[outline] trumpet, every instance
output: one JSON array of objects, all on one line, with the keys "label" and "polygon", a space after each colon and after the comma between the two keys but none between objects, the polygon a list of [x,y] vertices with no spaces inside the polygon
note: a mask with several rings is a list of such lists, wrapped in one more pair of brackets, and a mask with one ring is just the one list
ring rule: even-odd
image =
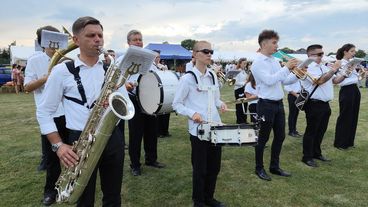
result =
[{"label": "trumpet", "polygon": [[236,81],[237,80],[232,77],[226,78],[226,76],[223,72],[219,71],[216,74],[219,80],[222,84],[228,84],[229,86],[233,86],[235,83]]},{"label": "trumpet", "polygon": [[218,78],[219,82],[221,82],[223,84],[228,84],[230,86],[234,85],[236,81],[233,77],[226,78],[226,75],[222,72],[220,67],[218,67],[211,65],[211,69],[215,72]]},{"label": "trumpet", "polygon": [[340,74],[347,78],[348,77],[350,77],[352,73],[353,73],[355,69],[359,69],[357,71],[358,75],[358,79],[362,80],[365,76],[365,72],[359,65],[362,60],[363,62],[363,59],[358,58],[354,58],[354,59],[350,61],[345,65],[341,68],[340,69]]},{"label": "trumpet", "polygon": [[[308,65],[314,61],[312,58],[308,58],[307,60],[303,61],[297,60],[299,61],[298,66],[295,67],[291,69],[291,72],[296,75],[298,79],[302,80],[306,80],[308,77],[313,83],[317,83],[318,79],[309,74],[306,70],[303,70],[303,68],[308,66]],[[286,60],[286,62],[292,58],[289,57],[284,55],[283,57],[282,55],[282,59]]]}]

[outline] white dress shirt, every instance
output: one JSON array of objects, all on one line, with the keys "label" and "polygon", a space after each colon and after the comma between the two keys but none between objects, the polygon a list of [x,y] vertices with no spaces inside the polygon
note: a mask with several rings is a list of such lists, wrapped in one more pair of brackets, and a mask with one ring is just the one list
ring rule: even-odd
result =
[{"label": "white dress shirt", "polygon": [[[65,98],[64,95],[82,100],[81,96],[77,88],[77,84],[74,79],[74,75],[69,72],[65,64],[62,63],[55,66],[50,75],[45,87],[44,94],[47,98],[43,99],[37,110],[37,117],[43,134],[48,134],[57,131],[56,127],[51,116],[56,110],[60,102],[62,102],[65,110],[66,126],[69,129],[82,131],[84,128],[92,110],[83,105],[81,105]],[[100,94],[104,80],[104,73],[103,64],[100,59],[94,66],[90,67],[77,58],[74,63],[75,67],[80,67],[80,71],[79,73],[83,87],[84,87],[87,103],[90,107],[96,100]],[[124,85],[119,90],[127,99],[128,96]]]},{"label": "white dress shirt", "polygon": [[[318,86],[318,87],[315,91],[310,98],[315,99],[326,102],[331,101],[333,98],[333,85],[332,81],[333,77],[323,84]],[[314,62],[309,65],[307,70],[310,75],[318,79],[320,77],[325,73],[326,73],[331,70],[326,66],[323,64],[318,64]],[[316,86],[310,79],[306,79],[302,81],[302,85],[310,94]]]},{"label": "white dress shirt", "polygon": [[236,81],[234,85],[234,90],[236,90],[245,86],[246,80],[248,76],[244,70],[242,69],[241,68],[241,72],[236,75],[235,78]]},{"label": "white dress shirt", "polygon": [[194,66],[192,61],[191,61],[187,63],[186,64],[185,71],[188,72],[188,71],[192,71]]},{"label": "white dress shirt", "polygon": [[[252,95],[258,96],[257,90],[252,87],[251,82],[248,82],[245,86],[244,92],[247,93],[251,94]],[[249,105],[252,104],[257,104],[258,100],[252,100],[254,101],[250,101],[249,104]]]},{"label": "white dress shirt", "polygon": [[252,64],[251,69],[253,75],[256,81],[256,86],[258,93],[258,98],[265,99],[277,101],[283,99],[284,95],[282,84],[288,84],[297,81],[297,79],[294,74],[290,74],[289,70],[286,66],[281,69],[280,63],[272,56],[269,57],[259,53],[257,57]]},{"label": "white dress shirt", "polygon": [[[25,74],[24,85],[26,85],[33,81],[35,81],[41,78],[42,78],[48,74],[48,67],[50,62],[50,58],[46,53],[42,52],[34,55],[27,61],[27,65],[25,70]],[[44,90],[45,84],[38,88],[33,91],[36,108],[39,106],[42,99],[43,92]],[[63,115],[64,115],[64,110],[62,104],[60,103],[57,110],[53,116],[54,117],[59,117]]]},{"label": "white dress shirt", "polygon": [[300,81],[296,81],[295,83],[287,84],[284,85],[284,90],[288,93],[292,92],[299,93],[301,90],[301,85]]},{"label": "white dress shirt", "polygon": [[[345,86],[353,84],[357,84],[359,80],[359,76],[358,72],[354,69],[353,70],[349,77],[346,77],[343,81],[338,84],[341,86]],[[341,66],[342,68],[350,61],[348,61],[344,59],[342,59],[341,62]]]},{"label": "white dress shirt", "polygon": [[[219,91],[217,78],[215,75],[215,85],[213,85],[213,81],[212,76],[207,68],[205,75],[203,74],[195,67],[192,69],[196,76],[198,81],[198,86],[193,75],[191,74],[186,74],[182,76],[179,82],[173,102],[173,108],[176,112],[189,118],[188,123],[189,133],[194,136],[198,136],[197,131],[198,123],[195,123],[191,118],[195,113],[199,113],[204,121],[212,120],[212,121],[217,123],[221,123],[220,115],[217,108],[220,108],[223,103],[220,99],[220,91]],[[209,92],[206,90],[200,90],[201,86],[214,86],[213,97],[213,101],[209,102],[208,98]],[[208,117],[208,109],[209,105],[211,108],[211,117]]]}]

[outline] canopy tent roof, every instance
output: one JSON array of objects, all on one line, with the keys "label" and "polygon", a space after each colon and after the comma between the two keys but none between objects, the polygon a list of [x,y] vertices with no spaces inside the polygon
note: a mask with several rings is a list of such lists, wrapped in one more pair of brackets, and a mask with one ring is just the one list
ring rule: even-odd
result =
[{"label": "canopy tent roof", "polygon": [[180,45],[174,44],[162,44],[150,43],[145,47],[146,49],[155,50],[159,50],[160,52],[160,58],[163,59],[177,59],[190,60],[192,57],[192,53]]},{"label": "canopy tent roof", "polygon": [[15,64],[25,65],[26,62],[28,58],[35,54],[39,53],[37,50],[36,52],[34,47],[16,46],[11,46],[10,48],[10,52],[11,64],[17,63]]}]

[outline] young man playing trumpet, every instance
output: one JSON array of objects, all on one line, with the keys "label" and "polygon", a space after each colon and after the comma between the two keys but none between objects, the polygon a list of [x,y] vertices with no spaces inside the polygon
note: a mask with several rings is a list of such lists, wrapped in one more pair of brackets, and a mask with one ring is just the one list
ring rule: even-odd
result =
[{"label": "young man playing trumpet", "polygon": [[[210,42],[205,41],[199,41],[194,44],[193,53],[196,63],[192,70],[193,74],[185,74],[180,80],[173,103],[173,107],[176,112],[189,118],[188,122],[192,152],[191,156],[193,172],[192,177],[193,187],[192,196],[194,207],[204,207],[205,205],[213,207],[222,207],[226,205],[213,198],[217,179],[221,165],[221,147],[212,145],[210,141],[201,140],[198,136],[197,129],[198,125],[209,120],[220,123],[221,121],[217,108],[221,108],[221,111],[225,111],[227,107],[220,99],[220,95],[217,78],[215,74],[207,68],[211,61],[211,56],[213,53]],[[214,91],[204,90],[199,86],[214,86]],[[210,93],[213,93],[213,100],[209,99]]]},{"label": "young man playing trumpet", "polygon": [[315,61],[309,65],[307,70],[310,75],[318,79],[317,83],[319,87],[309,79],[302,80],[302,86],[311,94],[313,90],[315,90],[307,102],[304,107],[305,109],[307,125],[305,131],[303,138],[303,155],[302,162],[311,167],[318,167],[314,159],[317,159],[325,162],[330,160],[322,155],[321,145],[323,137],[327,128],[331,111],[329,103],[333,98],[333,83],[335,84],[341,81],[343,77],[338,77],[334,75],[340,66],[340,61],[338,61],[333,65],[331,69],[326,66],[322,63],[323,50],[321,45],[316,44],[314,45],[310,45],[307,49],[307,56],[315,59]]},{"label": "young man playing trumpet", "polygon": [[277,51],[279,38],[278,34],[272,30],[263,30],[258,37],[258,42],[260,46],[259,54],[252,64],[251,71],[255,78],[258,95],[257,112],[259,116],[264,118],[260,125],[258,144],[255,148],[256,169],[255,170],[256,175],[261,179],[271,181],[271,177],[264,171],[263,160],[264,148],[269,138],[270,133],[273,128],[274,138],[272,143],[271,152],[270,172],[277,175],[287,177],[292,175],[280,168],[279,158],[283,142],[285,138],[285,116],[283,103],[282,101],[284,94],[282,87],[282,83],[286,84],[297,81],[295,75],[290,75],[290,71],[296,66],[298,61],[296,59],[292,59],[287,62],[285,67],[281,68],[280,63],[271,55]]}]

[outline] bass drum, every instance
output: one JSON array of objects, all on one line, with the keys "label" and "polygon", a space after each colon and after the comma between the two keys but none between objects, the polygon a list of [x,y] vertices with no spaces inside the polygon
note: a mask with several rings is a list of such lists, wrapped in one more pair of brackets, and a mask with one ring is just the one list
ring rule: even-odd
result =
[{"label": "bass drum", "polygon": [[138,81],[137,92],[138,102],[143,112],[152,115],[158,115],[165,114],[169,113],[173,111],[172,104],[179,81],[179,78],[176,73],[172,71],[167,70],[165,71],[150,71],[143,75],[139,76]]}]

